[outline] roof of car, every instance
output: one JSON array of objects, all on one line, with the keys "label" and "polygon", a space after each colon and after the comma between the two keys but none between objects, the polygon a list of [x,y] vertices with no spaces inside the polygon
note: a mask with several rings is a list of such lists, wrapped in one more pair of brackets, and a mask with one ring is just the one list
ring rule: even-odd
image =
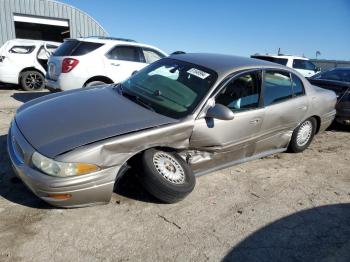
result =
[{"label": "roof of car", "polygon": [[201,53],[187,53],[185,54],[181,54],[171,55],[170,58],[180,60],[202,66],[213,70],[217,72],[218,74],[225,75],[231,72],[235,69],[251,67],[283,67],[278,64],[262,60],[245,57],[236,56],[230,55],[217,54]]},{"label": "roof of car", "polygon": [[24,39],[17,38],[15,39],[9,40],[9,42],[15,42],[25,44],[35,44],[40,43],[38,44],[45,43],[57,45],[59,45],[62,43],[58,42],[50,41],[40,40]]},{"label": "roof of car", "polygon": [[292,55],[274,54],[256,54],[251,56],[256,57],[254,56],[259,57],[265,57],[282,58],[288,58],[286,59],[290,58],[304,60],[309,60],[309,59],[305,57]]},{"label": "roof of car", "polygon": [[123,45],[127,45],[138,46],[146,48],[151,48],[156,50],[164,54],[164,55],[168,55],[165,52],[158,48],[154,46],[137,42],[133,40],[129,39],[120,38],[110,37],[98,37],[92,36],[94,37],[89,37],[71,38],[65,39],[65,41],[68,40],[74,41],[74,40],[87,42],[100,43],[104,44]]},{"label": "roof of car", "polygon": [[118,38],[111,38],[93,37],[82,37],[78,38],[70,38],[66,40],[72,40],[85,41],[90,42],[103,43],[107,43],[111,42],[114,43],[119,42],[132,44],[136,44],[137,42],[133,40]]}]

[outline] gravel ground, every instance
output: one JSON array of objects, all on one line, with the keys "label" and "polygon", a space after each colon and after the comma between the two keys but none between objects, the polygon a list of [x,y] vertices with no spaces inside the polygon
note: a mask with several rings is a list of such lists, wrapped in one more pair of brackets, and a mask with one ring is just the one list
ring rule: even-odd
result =
[{"label": "gravel ground", "polygon": [[299,154],[282,153],[229,168],[198,178],[196,188],[192,194],[180,203],[168,205],[160,203],[145,192],[131,173],[123,179],[108,205],[104,205],[77,209],[58,209],[49,206],[37,198],[13,175],[6,151],[6,138],[8,127],[17,107],[29,100],[48,93],[26,93],[10,87],[1,87],[0,92],[0,261],[181,261],[350,261],[350,132],[348,128],[334,127],[316,137],[309,149]]}]

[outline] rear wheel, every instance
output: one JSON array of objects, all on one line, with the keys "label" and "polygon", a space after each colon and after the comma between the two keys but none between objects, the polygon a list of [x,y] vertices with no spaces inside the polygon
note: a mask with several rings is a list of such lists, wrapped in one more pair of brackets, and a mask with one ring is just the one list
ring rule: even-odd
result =
[{"label": "rear wheel", "polygon": [[186,197],[189,193],[193,191],[195,184],[195,178],[190,167],[187,164],[179,155],[174,152],[169,152],[153,149],[149,149],[144,152],[142,159],[143,174],[141,176],[141,180],[143,185],[147,191],[160,200],[166,203],[174,203],[179,201]]},{"label": "rear wheel", "polygon": [[289,147],[290,151],[296,153],[304,151],[310,144],[313,139],[316,129],[316,127],[317,123],[315,118],[311,117],[303,122],[294,130]]},{"label": "rear wheel", "polygon": [[45,86],[44,78],[43,74],[37,71],[26,71],[21,74],[20,81],[21,87],[26,91],[37,91],[42,90]]}]

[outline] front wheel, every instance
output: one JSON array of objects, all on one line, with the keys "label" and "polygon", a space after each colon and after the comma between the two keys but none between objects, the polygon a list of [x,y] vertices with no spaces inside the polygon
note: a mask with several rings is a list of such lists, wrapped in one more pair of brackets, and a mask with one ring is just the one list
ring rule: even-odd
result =
[{"label": "front wheel", "polygon": [[20,81],[21,86],[23,90],[28,91],[37,91],[41,90],[45,87],[44,76],[43,74],[37,71],[26,71],[21,74]]},{"label": "front wheel", "polygon": [[316,129],[317,123],[315,118],[311,117],[303,122],[294,130],[289,147],[290,151],[296,153],[304,151],[310,144],[313,139]]},{"label": "front wheel", "polygon": [[143,171],[141,177],[142,184],[148,192],[158,199],[166,203],[174,203],[179,201],[186,197],[191,192],[192,192],[195,186],[195,178],[190,167],[188,165],[179,155],[174,152],[170,152],[153,149],[149,149],[144,152],[142,158],[142,163]]}]

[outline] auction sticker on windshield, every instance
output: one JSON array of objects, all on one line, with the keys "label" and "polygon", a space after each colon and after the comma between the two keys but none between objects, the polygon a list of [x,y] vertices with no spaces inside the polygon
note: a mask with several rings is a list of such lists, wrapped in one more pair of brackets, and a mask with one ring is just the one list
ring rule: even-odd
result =
[{"label": "auction sticker on windshield", "polygon": [[211,75],[205,72],[195,68],[192,68],[188,70],[187,73],[191,74],[200,78],[203,79],[207,78],[207,77]]}]

